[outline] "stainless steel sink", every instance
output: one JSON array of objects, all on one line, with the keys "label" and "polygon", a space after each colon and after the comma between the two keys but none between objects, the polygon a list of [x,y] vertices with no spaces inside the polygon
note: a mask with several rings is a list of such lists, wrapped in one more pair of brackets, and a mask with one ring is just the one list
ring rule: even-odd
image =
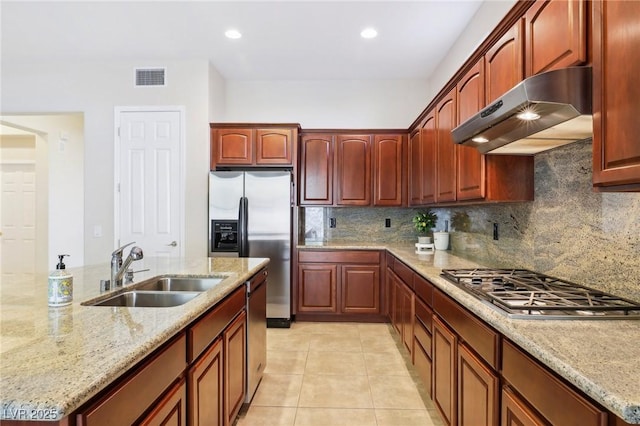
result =
[{"label": "stainless steel sink", "polygon": [[165,292],[169,291],[178,292],[203,292],[212,288],[227,277],[203,277],[199,278],[183,277],[163,277],[161,278],[157,278],[135,285],[135,290],[145,290]]},{"label": "stainless steel sink", "polygon": [[104,306],[127,307],[172,307],[181,305],[186,303],[203,292],[192,292],[182,291],[178,292],[162,291],[140,291],[134,290],[121,293],[103,300],[87,304],[91,306]]}]

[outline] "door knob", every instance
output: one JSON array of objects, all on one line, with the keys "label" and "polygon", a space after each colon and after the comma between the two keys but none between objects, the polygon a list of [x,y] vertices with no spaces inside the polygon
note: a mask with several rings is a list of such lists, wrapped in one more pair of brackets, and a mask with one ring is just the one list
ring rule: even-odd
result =
[{"label": "door knob", "polygon": [[166,245],[169,246],[176,247],[178,245],[176,241],[173,241],[169,244]]}]

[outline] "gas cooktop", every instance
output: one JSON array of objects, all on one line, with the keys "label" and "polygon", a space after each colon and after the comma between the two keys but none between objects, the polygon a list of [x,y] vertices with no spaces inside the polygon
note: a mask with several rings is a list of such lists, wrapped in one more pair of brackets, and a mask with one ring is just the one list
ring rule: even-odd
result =
[{"label": "gas cooktop", "polygon": [[467,292],[503,311],[511,318],[530,319],[640,319],[640,304],[630,300],[574,283],[524,269],[491,269],[480,268],[476,269],[442,269],[442,276]]}]

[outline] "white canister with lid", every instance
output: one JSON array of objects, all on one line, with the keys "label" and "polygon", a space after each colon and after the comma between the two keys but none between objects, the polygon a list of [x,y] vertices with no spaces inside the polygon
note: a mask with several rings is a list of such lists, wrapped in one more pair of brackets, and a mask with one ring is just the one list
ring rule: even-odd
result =
[{"label": "white canister with lid", "polygon": [[71,304],[73,295],[73,275],[67,271],[63,262],[63,258],[70,255],[62,254],[64,255],[58,255],[59,261],[55,270],[51,272],[48,278],[48,306],[63,306]]}]

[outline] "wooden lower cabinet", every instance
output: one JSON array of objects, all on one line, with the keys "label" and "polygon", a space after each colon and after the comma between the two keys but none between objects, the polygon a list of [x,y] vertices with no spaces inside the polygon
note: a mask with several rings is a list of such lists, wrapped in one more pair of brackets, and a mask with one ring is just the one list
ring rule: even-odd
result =
[{"label": "wooden lower cabinet", "polygon": [[174,386],[160,402],[158,402],[152,412],[143,419],[140,424],[142,426],[185,426],[187,423],[187,387],[184,379]]},{"label": "wooden lower cabinet", "polygon": [[297,313],[296,318],[300,320],[334,320],[338,319],[369,320],[384,320],[382,306],[382,291],[380,275],[380,261],[381,255],[379,251],[327,250],[301,250],[298,254],[298,270],[296,287],[297,301]]},{"label": "wooden lower cabinet", "polygon": [[458,349],[458,425],[463,426],[499,426],[499,377],[479,359],[463,344],[459,344]]},{"label": "wooden lower cabinet", "polygon": [[505,387],[502,392],[501,419],[502,426],[544,426],[547,424],[536,414],[516,395],[507,387]]},{"label": "wooden lower cabinet", "polygon": [[443,422],[447,425],[453,426],[457,424],[457,394],[456,390],[457,358],[458,337],[436,316],[433,317],[433,338],[432,342],[433,368],[433,401],[441,415]]},{"label": "wooden lower cabinet", "polygon": [[414,337],[413,332],[414,300],[414,292],[402,281],[398,275],[388,269],[387,276],[390,281],[391,293],[391,302],[390,315],[392,323],[402,340],[409,353],[412,354],[413,350],[413,341]]},{"label": "wooden lower cabinet", "polygon": [[243,311],[240,315],[223,333],[224,349],[224,404],[225,409],[224,426],[232,425],[245,399],[246,367],[246,312]]},{"label": "wooden lower cabinet", "polygon": [[190,399],[189,400],[189,410],[190,414],[189,421],[189,426],[203,426],[207,425],[216,426],[222,426],[224,423],[223,389],[224,377],[223,352],[223,341],[220,337],[195,364],[189,369],[187,374]]}]

